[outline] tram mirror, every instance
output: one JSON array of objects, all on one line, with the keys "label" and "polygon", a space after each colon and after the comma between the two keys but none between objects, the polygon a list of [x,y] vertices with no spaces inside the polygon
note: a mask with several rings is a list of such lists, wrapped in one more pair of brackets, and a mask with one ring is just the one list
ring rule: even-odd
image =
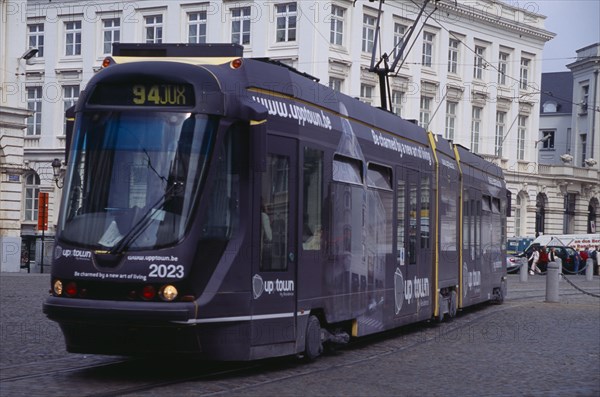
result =
[{"label": "tram mirror", "polygon": [[266,140],[267,131],[266,126],[266,120],[258,121],[250,121],[250,137],[252,144],[252,152],[251,157],[253,170],[256,172],[266,172],[266,153],[267,149]]}]

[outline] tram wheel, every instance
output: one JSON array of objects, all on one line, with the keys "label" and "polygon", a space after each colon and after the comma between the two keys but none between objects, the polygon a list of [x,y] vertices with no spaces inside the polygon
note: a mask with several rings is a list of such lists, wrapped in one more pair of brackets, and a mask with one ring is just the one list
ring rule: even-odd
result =
[{"label": "tram wheel", "polygon": [[320,323],[317,317],[313,315],[311,315],[308,320],[306,332],[305,343],[305,356],[310,362],[320,356],[323,351],[323,344],[321,338],[321,330]]}]

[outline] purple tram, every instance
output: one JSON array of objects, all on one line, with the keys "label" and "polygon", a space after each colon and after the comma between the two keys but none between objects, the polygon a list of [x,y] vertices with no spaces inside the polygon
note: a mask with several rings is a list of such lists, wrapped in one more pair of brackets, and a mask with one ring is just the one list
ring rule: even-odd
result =
[{"label": "purple tram", "polygon": [[459,309],[486,301],[502,301],[506,292],[505,233],[508,195],[501,169],[469,151],[392,114],[320,85],[313,77],[265,59],[243,59],[241,45],[164,45],[117,44],[105,67],[91,79],[76,106],[52,266],[51,294],[42,307],[47,317],[59,323],[69,352],[124,355],[167,353],[196,355],[217,360],[248,360],[287,355],[318,357],[327,343],[336,343],[420,321],[455,316]]}]

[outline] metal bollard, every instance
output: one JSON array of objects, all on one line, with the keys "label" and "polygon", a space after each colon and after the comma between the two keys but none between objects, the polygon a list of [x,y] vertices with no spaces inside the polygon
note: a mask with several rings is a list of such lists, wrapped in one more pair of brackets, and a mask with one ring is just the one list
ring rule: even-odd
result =
[{"label": "metal bollard", "polygon": [[519,273],[520,273],[520,282],[527,282],[528,280],[528,272],[529,270],[528,265],[528,261],[526,260],[522,260]]},{"label": "metal bollard", "polygon": [[562,282],[563,280],[563,270],[562,261],[560,257],[556,257],[555,260],[557,264],[558,262],[559,269],[558,274],[559,272],[559,282]]},{"label": "metal bollard", "polygon": [[593,279],[593,271],[594,273],[593,265],[594,263],[592,258],[588,258],[586,261],[586,280],[588,281],[592,281]]},{"label": "metal bollard", "polygon": [[546,285],[546,302],[559,302],[559,279],[560,259],[557,258],[555,262],[549,262],[547,266]]}]

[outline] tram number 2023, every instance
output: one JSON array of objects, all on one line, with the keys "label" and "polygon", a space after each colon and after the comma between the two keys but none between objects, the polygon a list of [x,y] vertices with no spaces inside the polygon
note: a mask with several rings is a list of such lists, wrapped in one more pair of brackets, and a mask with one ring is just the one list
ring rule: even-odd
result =
[{"label": "tram number 2023", "polygon": [[184,265],[167,265],[161,264],[159,265],[155,264],[151,264],[149,268],[150,272],[148,276],[150,278],[176,278],[180,279],[184,277]]}]

